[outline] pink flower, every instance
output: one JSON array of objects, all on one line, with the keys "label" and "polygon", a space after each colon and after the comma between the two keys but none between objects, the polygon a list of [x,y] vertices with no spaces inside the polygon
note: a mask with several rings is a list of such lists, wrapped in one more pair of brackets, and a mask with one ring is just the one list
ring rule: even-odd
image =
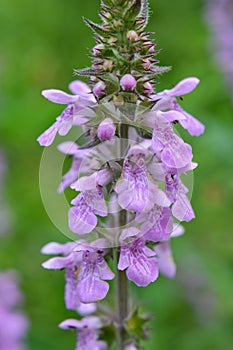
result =
[{"label": "pink flower", "polygon": [[109,140],[113,139],[112,138],[115,134],[116,127],[111,118],[106,118],[99,124],[97,134],[98,138],[102,141]]},{"label": "pink flower", "polygon": [[84,83],[80,81],[74,81],[69,85],[69,89],[75,94],[73,95],[68,94],[60,90],[50,89],[42,91],[42,95],[49,100],[55,103],[67,105],[67,106],[60,116],[56,118],[55,123],[51,126],[43,133],[39,136],[37,140],[41,146],[47,146],[51,145],[55,138],[57,132],[62,136],[67,134],[70,130],[73,125],[82,125],[86,120],[80,111],[85,107],[93,105],[95,103],[95,99],[90,90],[88,86]]},{"label": "pink flower", "polygon": [[137,83],[134,77],[130,74],[127,74],[125,75],[121,78],[120,83],[121,86],[124,91],[133,91],[135,88]]}]

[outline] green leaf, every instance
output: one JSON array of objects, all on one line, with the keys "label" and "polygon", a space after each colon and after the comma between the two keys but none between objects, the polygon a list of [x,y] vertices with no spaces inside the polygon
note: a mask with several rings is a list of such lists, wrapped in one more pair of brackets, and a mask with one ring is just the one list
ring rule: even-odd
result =
[{"label": "green leaf", "polygon": [[96,137],[92,139],[81,146],[79,146],[79,149],[88,149],[96,146],[102,142]]},{"label": "green leaf", "polygon": [[134,0],[132,4],[125,12],[124,18],[126,21],[129,20],[132,22],[136,19],[140,12],[141,12],[142,0]]},{"label": "green leaf", "polygon": [[148,1],[146,0],[142,0],[141,10],[140,15],[140,17],[144,18],[144,28],[147,24],[149,19],[149,10]]},{"label": "green leaf", "polygon": [[104,327],[103,327],[101,331],[102,335],[102,340],[103,338],[106,342],[107,341],[109,347],[114,343],[115,339],[115,331],[113,325],[108,325]]},{"label": "green leaf", "polygon": [[84,22],[91,28],[93,32],[101,36],[107,36],[108,32],[104,29],[102,25],[99,25],[84,17],[83,18]]},{"label": "green leaf", "polygon": [[104,5],[109,6],[113,6],[114,5],[114,1],[110,0],[102,0],[101,3],[101,7]]},{"label": "green leaf", "polygon": [[98,71],[96,71],[92,68],[86,68],[84,69],[75,69],[74,72],[76,75],[85,76],[96,76],[100,75],[105,73],[104,72],[102,73]]},{"label": "green leaf", "polygon": [[173,68],[170,66],[156,66],[154,67],[155,71],[155,74],[158,75],[162,74],[171,70]]},{"label": "green leaf", "polygon": [[148,22],[149,18],[149,10],[148,1],[146,0],[141,0],[141,10],[137,18],[135,23],[136,29],[137,30],[141,30],[145,28]]},{"label": "green leaf", "polygon": [[126,326],[127,329],[130,334],[138,340],[145,339],[147,339],[147,333],[146,324],[148,323],[149,319],[149,317],[144,315],[140,315],[139,311],[137,308],[133,314],[132,314],[131,318],[127,321]]}]

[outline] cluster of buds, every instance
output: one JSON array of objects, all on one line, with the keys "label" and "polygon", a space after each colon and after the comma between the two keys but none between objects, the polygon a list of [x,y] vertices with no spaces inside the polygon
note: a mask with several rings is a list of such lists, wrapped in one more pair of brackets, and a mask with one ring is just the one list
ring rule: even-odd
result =
[{"label": "cluster of buds", "polygon": [[103,22],[101,25],[94,23],[86,18],[85,21],[89,27],[93,30],[97,44],[93,49],[90,54],[93,61],[92,67],[80,70],[75,70],[77,74],[85,76],[91,76],[91,85],[95,84],[93,90],[97,101],[104,99],[105,101],[118,100],[119,96],[123,96],[123,101],[131,103],[137,99],[142,100],[147,99],[153,90],[155,83],[155,76],[170,69],[167,67],[158,67],[159,62],[155,57],[160,50],[155,50],[156,45],[150,37],[152,33],[143,31],[148,21],[148,4],[146,0],[124,1],[111,1],[102,1],[100,16]]},{"label": "cluster of buds", "polygon": [[[180,138],[174,130],[173,126],[178,123],[193,136],[198,136],[204,132],[203,124],[185,111],[178,103],[178,98],[193,91],[199,83],[199,79],[192,77],[183,80],[172,88],[159,92],[154,92],[155,76],[167,69],[157,67],[158,61],[154,61],[155,45],[149,38],[150,33],[144,31],[148,18],[148,5],[146,0],[102,0],[101,18],[104,24],[98,25],[85,20],[94,32],[97,44],[92,51],[93,64],[91,68],[75,71],[79,74],[90,76],[90,85],[77,80],[72,82],[69,87],[73,95],[54,89],[42,91],[43,96],[55,103],[68,105],[52,126],[37,139],[42,146],[50,146],[57,133],[65,136],[74,125],[83,129],[84,138],[75,142],[64,142],[57,148],[61,152],[73,158],[71,168],[63,177],[57,191],[62,192],[69,187],[78,193],[72,201],[68,216],[70,230],[77,235],[77,241],[63,244],[49,243],[42,249],[42,253],[60,255],[44,262],[43,267],[47,269],[66,269],[65,302],[67,309],[75,310],[84,317],[81,321],[73,319],[62,322],[59,327],[77,329],[78,334],[77,349],[81,350],[91,346],[96,349],[110,348],[115,337],[103,338],[107,329],[109,334],[116,334],[118,350],[131,350],[139,348],[141,338],[145,336],[146,326],[146,319],[126,301],[126,281],[130,281],[140,287],[144,287],[157,280],[159,272],[171,278],[175,275],[176,269],[170,246],[170,239],[184,233],[180,221],[190,221],[195,216],[187,194],[189,190],[182,182],[182,175],[194,169],[197,165],[193,160],[192,148]],[[115,274],[120,303],[115,307],[105,307],[100,315],[97,302],[106,298],[109,290],[108,280],[114,280]],[[115,266],[114,272],[109,268]]]}]

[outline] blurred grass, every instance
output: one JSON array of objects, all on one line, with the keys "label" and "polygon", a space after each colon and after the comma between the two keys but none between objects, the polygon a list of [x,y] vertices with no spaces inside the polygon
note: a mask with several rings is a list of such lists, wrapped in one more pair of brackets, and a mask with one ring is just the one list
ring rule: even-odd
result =
[{"label": "blurred grass", "polygon": [[[233,240],[232,236],[233,218],[232,214],[233,198],[232,193],[233,187],[232,172],[233,168],[232,107],[222,74],[207,49],[209,34],[203,19],[204,2],[199,0],[177,0],[173,2],[151,0],[151,17],[148,29],[156,32],[158,47],[164,49],[159,56],[162,65],[172,65],[172,71],[162,77],[159,89],[171,87],[182,78],[192,75],[198,76],[202,81],[197,90],[183,100],[183,106],[206,124],[206,133],[199,138],[190,138],[186,132],[181,132],[185,139],[193,145],[194,157],[199,166],[194,175],[194,190],[192,200],[197,218],[186,226],[186,235],[173,240],[172,245],[178,268],[177,278],[171,281],[161,277],[158,282],[145,289],[137,290],[141,303],[154,314],[152,322],[151,341],[146,345],[146,349],[213,350],[231,350],[233,342],[232,255]],[[66,239],[51,223],[42,205],[38,181],[39,164],[42,150],[35,141],[38,135],[51,124],[61,110],[59,106],[51,104],[40,96],[40,91],[45,88],[67,89],[67,85],[73,78],[73,68],[86,67],[90,63],[86,48],[94,45],[92,34],[82,21],[82,15],[98,21],[99,0],[67,0],[42,0],[38,2],[27,0],[2,0],[0,10],[0,126],[1,147],[5,152],[8,163],[8,174],[6,180],[6,198],[15,215],[15,223],[12,235],[1,241],[0,256],[1,269],[14,267],[20,271],[26,296],[26,310],[31,320],[31,328],[29,336],[29,349],[36,350],[74,349],[75,335],[58,329],[57,324],[65,318],[76,317],[74,313],[65,310],[63,299],[63,273],[45,271],[39,266],[44,259],[39,249],[46,243],[53,240],[62,242]]]}]

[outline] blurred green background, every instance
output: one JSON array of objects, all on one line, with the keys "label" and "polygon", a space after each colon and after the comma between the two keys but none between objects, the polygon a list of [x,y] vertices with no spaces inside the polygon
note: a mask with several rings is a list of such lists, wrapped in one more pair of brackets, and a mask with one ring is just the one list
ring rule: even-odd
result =
[{"label": "blurred green background", "polygon": [[[201,120],[206,126],[206,133],[198,138],[192,138],[184,131],[182,136],[193,145],[194,159],[200,164],[194,175],[194,188],[192,202],[197,218],[186,226],[186,235],[171,241],[178,271],[175,281],[160,277],[158,282],[144,289],[136,290],[141,302],[154,315],[151,324],[151,340],[145,345],[145,349],[180,350],[230,350],[233,346],[232,250],[233,246],[233,195],[233,159],[232,155],[233,143],[233,111],[228,91],[221,71],[214,61],[208,48],[210,34],[204,20],[204,2],[200,0],[178,0],[174,1],[150,0],[151,16],[148,30],[155,31],[158,47],[163,49],[159,57],[162,65],[171,65],[174,69],[162,77],[159,89],[169,88],[183,78],[194,75],[202,80],[197,90],[183,100],[183,106]],[[50,241],[66,241],[65,237],[53,226],[42,204],[39,187],[39,165],[43,149],[36,142],[37,136],[52,123],[62,108],[43,99],[39,93],[46,88],[58,88],[68,91],[67,86],[73,78],[73,69],[85,67],[90,64],[86,48],[94,45],[92,34],[82,20],[82,16],[98,21],[99,0],[41,0],[37,2],[30,0],[1,0],[0,15],[0,148],[4,150],[8,165],[5,193],[5,197],[13,213],[14,221],[12,233],[0,241],[0,269],[16,268],[20,272],[26,299],[25,309],[31,321],[31,327],[28,339],[29,349],[36,350],[74,349],[75,335],[58,329],[57,324],[67,317],[75,317],[75,313],[65,310],[63,299],[63,272],[44,271],[39,265],[46,259],[40,253],[41,246]]]}]

